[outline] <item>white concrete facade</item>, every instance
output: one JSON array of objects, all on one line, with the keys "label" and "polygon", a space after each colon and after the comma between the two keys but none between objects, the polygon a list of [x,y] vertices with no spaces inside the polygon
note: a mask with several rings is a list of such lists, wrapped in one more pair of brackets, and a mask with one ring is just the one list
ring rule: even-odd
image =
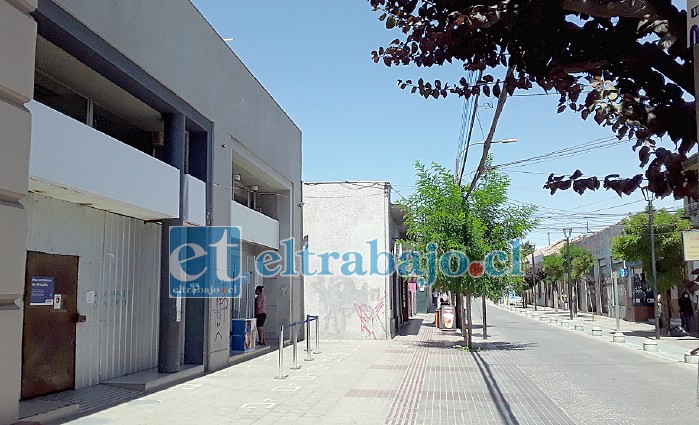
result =
[{"label": "white concrete facade", "polygon": [[[171,223],[243,227],[243,271],[254,272],[254,257],[264,249],[278,249],[280,239],[302,239],[301,202],[301,131],[188,0],[93,2],[66,0],[0,0],[0,169],[0,362],[0,425],[17,420],[21,386],[25,263],[28,251],[78,256],[78,312],[87,319],[76,324],[75,389],[158,366],[162,343],[162,235]],[[210,299],[193,322],[203,327],[189,328],[191,309],[178,306],[177,320],[183,335],[176,356],[187,362],[188,353],[199,351],[200,363],[209,371],[227,366],[230,355],[229,331],[234,299]],[[252,284],[264,284],[268,299],[268,330],[304,317],[302,277],[252,278]],[[86,101],[86,122],[38,100],[33,90],[40,78],[67,90]],[[95,124],[99,107],[145,134],[166,133],[165,144],[146,145],[107,134]],[[184,114],[185,157],[182,168],[167,162],[168,119]],[[255,187],[255,205],[242,205],[234,191],[250,191]],[[75,43],[93,43],[91,50],[76,48]],[[194,335],[195,349],[188,348]]]},{"label": "white concrete facade", "polygon": [[20,305],[23,293],[26,253],[27,215],[20,200],[27,196],[31,125],[31,114],[24,106],[33,96],[34,53],[36,40],[36,22],[29,13],[37,7],[37,0],[0,0],[0,146],[2,150],[0,157],[0,218],[0,297],[0,383],[0,423],[14,422],[18,415],[21,380],[22,312]]},{"label": "white concrete facade", "polygon": [[[378,252],[392,253],[397,235],[390,214],[390,184],[386,182],[328,182],[328,183],[304,183],[304,230],[308,239],[309,250],[316,255],[310,255],[305,278],[305,306],[308,313],[320,315],[320,332],[323,338],[340,339],[390,339],[397,325],[390,320],[394,315],[393,276],[371,273],[370,265],[372,254],[369,242],[375,241]],[[374,262],[379,273],[385,273],[389,264],[386,255],[379,255]],[[329,258],[325,271],[319,254],[339,253],[339,258]],[[357,259],[357,253],[362,259],[361,265],[346,266]],[[342,275],[344,266],[352,274]]]}]

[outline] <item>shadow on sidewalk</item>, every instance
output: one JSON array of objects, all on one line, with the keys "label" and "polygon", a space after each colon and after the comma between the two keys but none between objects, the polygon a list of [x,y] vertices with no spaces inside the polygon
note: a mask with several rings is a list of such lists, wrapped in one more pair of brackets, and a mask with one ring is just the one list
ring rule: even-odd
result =
[{"label": "shadow on sidewalk", "polygon": [[[538,345],[534,343],[522,343],[496,342],[484,342],[480,343],[474,342],[472,352],[485,351],[502,350],[506,351],[517,350],[524,350]],[[415,346],[428,348],[449,349],[467,350],[467,346],[466,342],[462,340],[458,341],[448,340],[433,340],[429,341],[421,341],[416,343]]]},{"label": "shadow on sidewalk", "polygon": [[492,372],[488,363],[482,358],[480,354],[476,352],[472,352],[473,358],[482,376],[495,405],[498,413],[502,420],[502,424],[515,425],[520,424],[511,409],[510,405],[504,396]]},{"label": "shadow on sidewalk", "polygon": [[424,323],[424,319],[418,318],[411,318],[406,322],[402,325],[398,333],[399,336],[418,335],[420,330],[424,326],[428,326],[428,324]]}]

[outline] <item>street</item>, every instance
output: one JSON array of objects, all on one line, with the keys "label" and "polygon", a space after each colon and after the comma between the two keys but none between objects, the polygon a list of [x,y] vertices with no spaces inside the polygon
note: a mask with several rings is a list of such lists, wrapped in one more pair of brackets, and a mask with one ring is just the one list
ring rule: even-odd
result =
[{"label": "street", "polygon": [[[480,326],[475,331],[476,348],[472,353],[465,349],[460,335],[433,329],[433,315],[421,315],[404,330],[404,334],[389,341],[321,341],[320,352],[311,363],[305,361],[304,343],[299,345],[299,370],[290,370],[292,356],[291,347],[285,348],[284,380],[277,379],[277,351],[252,360],[70,422],[77,425],[118,424],[181,424],[204,423],[268,424],[291,423],[340,424],[651,424],[696,425],[699,411],[696,405],[697,367],[657,357],[575,331],[535,320],[488,304],[488,340],[483,342]],[[473,318],[479,320],[480,306],[474,302]]]}]

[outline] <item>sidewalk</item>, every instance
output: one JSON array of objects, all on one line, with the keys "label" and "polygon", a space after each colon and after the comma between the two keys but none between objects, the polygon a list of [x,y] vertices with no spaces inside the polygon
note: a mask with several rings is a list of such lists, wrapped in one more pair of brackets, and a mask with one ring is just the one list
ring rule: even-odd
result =
[{"label": "sidewalk", "polygon": [[[293,369],[293,346],[284,348],[283,379],[278,379],[278,351],[245,362],[87,416],[75,417],[70,424],[79,425],[144,424],[190,425],[194,423],[229,424],[267,424],[304,423],[333,425],[344,424],[504,424],[511,425],[632,423],[636,425],[657,425],[672,416],[674,425],[696,424],[696,369],[658,356],[646,356],[624,346],[534,320],[504,309],[489,307],[489,339],[482,339],[480,320],[475,316],[474,351],[467,350],[459,333],[434,329],[434,315],[422,314],[411,320],[394,340],[367,340],[321,341],[319,354],[311,361],[304,361],[306,354],[301,345],[297,353],[299,369]],[[653,403],[648,403],[649,390],[653,392]]]},{"label": "sidewalk", "polygon": [[[616,319],[604,316],[594,315],[587,313],[579,313],[571,322],[569,311],[559,308],[559,313],[554,313],[554,308],[538,306],[536,312],[530,304],[526,309],[518,307],[512,311],[536,313],[540,316],[556,318],[558,324],[562,320],[570,321],[569,327],[574,328],[575,324],[583,324],[585,333],[590,334],[592,327],[598,327],[602,329],[602,338],[612,341],[612,335],[616,331]],[[661,331],[661,337],[658,341],[658,352],[653,354],[680,362],[684,362],[684,354],[699,347],[699,338],[695,336],[676,337],[664,336]],[[643,342],[649,339],[655,340],[655,328],[653,324],[626,321],[621,319],[619,331],[625,335],[626,345],[635,349],[643,350]],[[497,307],[510,310],[511,306],[490,304]]]},{"label": "sidewalk", "polygon": [[421,314],[402,329],[401,335],[392,340],[321,341],[321,354],[314,355],[314,361],[304,362],[306,354],[299,346],[298,359],[300,370],[291,370],[293,346],[285,348],[283,373],[289,376],[285,379],[277,379],[277,351],[246,362],[97,413],[68,422],[72,424],[166,424],[171,425],[199,423],[274,424],[287,423],[340,424],[538,424],[542,423],[570,425],[574,423],[555,403],[525,376],[507,356],[507,350],[525,348],[497,342],[479,342],[477,351],[471,352],[465,349],[462,336],[457,332],[443,332],[434,328],[434,315]]}]

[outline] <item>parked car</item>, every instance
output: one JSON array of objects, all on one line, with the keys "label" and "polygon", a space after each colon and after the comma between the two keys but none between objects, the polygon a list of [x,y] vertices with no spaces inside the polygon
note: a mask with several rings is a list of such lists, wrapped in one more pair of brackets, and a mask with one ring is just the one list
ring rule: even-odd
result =
[{"label": "parked car", "polygon": [[516,294],[510,294],[508,298],[508,304],[517,307],[521,307],[523,306],[522,297]]}]

